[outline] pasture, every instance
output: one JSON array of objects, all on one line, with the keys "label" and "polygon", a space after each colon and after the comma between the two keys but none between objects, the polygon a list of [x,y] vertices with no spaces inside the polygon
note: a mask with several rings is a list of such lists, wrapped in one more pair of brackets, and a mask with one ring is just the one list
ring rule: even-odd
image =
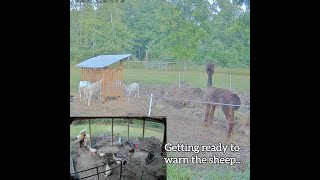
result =
[{"label": "pasture", "polygon": [[[164,71],[141,69],[124,69],[124,80],[125,84],[136,82],[140,84],[161,85],[167,85],[178,84],[179,75],[179,71]],[[198,65],[196,68],[186,71],[180,71],[180,82],[185,81],[189,83],[194,87],[201,88],[205,88],[207,84],[207,75],[204,67]],[[245,92],[249,92],[250,88],[250,73],[249,69],[230,69],[232,86],[232,89],[240,90]],[[224,68],[216,68],[213,78],[214,79],[213,84],[216,87],[229,89],[229,78],[228,69]],[[77,92],[80,79],[80,68],[77,68],[71,65],[70,70],[70,84],[71,92]],[[202,67],[202,71],[196,71],[196,69],[200,69]]]}]

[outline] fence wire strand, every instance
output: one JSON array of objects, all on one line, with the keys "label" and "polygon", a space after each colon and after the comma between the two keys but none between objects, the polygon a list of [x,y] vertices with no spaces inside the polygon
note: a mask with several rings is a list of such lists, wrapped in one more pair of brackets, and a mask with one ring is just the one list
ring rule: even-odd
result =
[{"label": "fence wire strand", "polygon": [[[166,97],[157,96],[153,95],[153,98],[166,99],[168,100],[183,101],[198,103],[205,104],[218,105],[229,106],[233,106],[246,107],[250,108],[250,106],[246,105],[237,105],[233,104],[219,103],[212,102],[200,101],[193,100],[187,99],[181,99]],[[138,95],[143,96],[150,98],[151,95],[141,94],[141,93]],[[81,97],[71,97],[74,99],[78,99]]]}]

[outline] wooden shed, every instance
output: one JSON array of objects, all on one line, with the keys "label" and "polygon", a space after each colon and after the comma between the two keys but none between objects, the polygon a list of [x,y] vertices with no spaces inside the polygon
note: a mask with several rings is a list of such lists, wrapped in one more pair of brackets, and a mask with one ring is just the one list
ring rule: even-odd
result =
[{"label": "wooden shed", "polygon": [[74,66],[82,68],[81,69],[80,81],[89,81],[93,83],[98,81],[103,78],[102,93],[102,99],[113,97],[122,97],[123,83],[124,83],[123,78],[123,61],[128,59],[132,54],[122,54],[120,55],[100,55],[96,57],[91,58]]}]

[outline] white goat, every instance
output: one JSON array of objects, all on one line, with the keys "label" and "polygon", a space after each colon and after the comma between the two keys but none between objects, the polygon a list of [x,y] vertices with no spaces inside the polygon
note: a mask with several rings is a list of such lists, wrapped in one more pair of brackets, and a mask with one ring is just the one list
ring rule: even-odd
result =
[{"label": "white goat", "polygon": [[139,84],[137,83],[132,83],[128,85],[124,85],[124,88],[126,95],[127,100],[129,100],[129,98],[131,94],[131,93],[135,93],[135,97],[137,97],[137,94],[139,99]]},{"label": "white goat", "polygon": [[80,81],[79,86],[79,91],[80,101],[81,103],[84,99],[84,92],[85,90],[84,89],[93,83],[89,81]]},{"label": "white goat", "polygon": [[102,83],[103,79],[100,79],[102,80],[96,82],[91,85],[90,85],[84,89],[85,93],[85,99],[87,103],[88,101],[88,106],[90,106],[90,102],[93,95],[98,95],[98,99],[101,99],[102,93]]}]

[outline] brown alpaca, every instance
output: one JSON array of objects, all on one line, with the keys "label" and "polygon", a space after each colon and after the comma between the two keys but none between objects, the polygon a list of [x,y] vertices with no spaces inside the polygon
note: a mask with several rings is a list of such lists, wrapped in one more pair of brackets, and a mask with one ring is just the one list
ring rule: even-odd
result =
[{"label": "brown alpaca", "polygon": [[[212,87],[212,77],[214,70],[214,65],[212,64],[207,64],[208,84],[208,86],[206,98],[206,102],[219,103],[228,104],[241,105],[241,102],[239,96],[235,94],[228,90],[220,88],[216,88]],[[234,111],[239,109],[240,107],[241,106],[220,105],[210,104],[206,104],[205,119],[205,127],[207,127],[209,122],[211,124],[213,121],[215,108],[218,106],[222,106],[222,110],[225,115],[227,121],[229,126],[228,133],[228,137],[229,137],[233,134],[234,120]]]}]

